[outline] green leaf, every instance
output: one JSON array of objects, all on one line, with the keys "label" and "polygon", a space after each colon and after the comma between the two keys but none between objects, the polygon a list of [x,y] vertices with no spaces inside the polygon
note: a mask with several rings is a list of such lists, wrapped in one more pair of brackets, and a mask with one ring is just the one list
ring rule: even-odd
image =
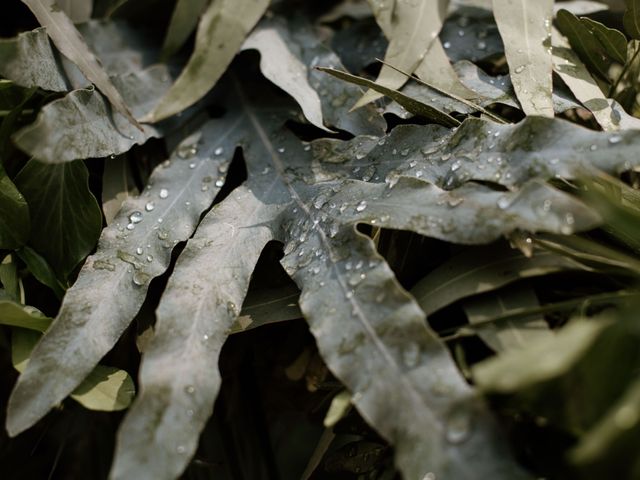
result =
[{"label": "green leaf", "polygon": [[627,120],[624,116],[624,111],[616,105],[613,100],[606,98],[597,82],[593,78],[584,64],[571,49],[568,41],[554,28],[552,32],[552,51],[554,70],[575,96],[594,116],[596,120],[605,131],[614,131],[624,128],[640,129],[640,123],[635,119]]},{"label": "green leaf", "polygon": [[206,0],[178,0],[175,5],[163,44],[162,51],[163,58],[167,59],[176,53],[184,44],[198,24],[199,19],[210,1]]},{"label": "green leaf", "polygon": [[29,245],[46,259],[60,279],[66,279],[79,262],[84,259],[94,247],[98,238],[102,222],[102,216],[95,198],[88,188],[88,172],[86,167],[81,161],[57,165],[49,165],[41,163],[34,159],[28,162],[16,178],[16,183],[29,205],[32,223]]},{"label": "green leaf", "polygon": [[144,117],[142,121],[154,123],[180,112],[189,107],[202,98],[218,81],[240,49],[247,35],[262,16],[269,4],[269,0],[213,0],[201,18],[197,29],[194,53],[178,78],[169,90],[159,101],[153,110]]},{"label": "green leaf", "polygon": [[17,37],[0,39],[0,75],[24,87],[39,87],[46,90],[62,92],[68,90],[66,77],[57,64],[55,56],[45,29],[39,28],[32,31],[20,33]]},{"label": "green leaf", "polygon": [[132,379],[126,371],[112,367],[97,365],[87,377],[74,391],[71,395],[72,398],[90,410],[103,411],[118,411],[128,408],[132,401],[135,395],[135,387]]},{"label": "green leaf", "polygon": [[0,162],[0,249],[11,249],[18,248],[26,242],[29,236],[30,222],[29,207],[25,199],[8,176]]},{"label": "green leaf", "polygon": [[250,290],[243,303],[241,312],[229,330],[229,334],[238,333],[269,324],[303,318],[298,305],[299,291],[295,286],[291,287],[268,288],[255,291]]},{"label": "green leaf", "polygon": [[[420,63],[432,44],[436,40],[443,23],[446,12],[448,0],[441,0],[426,2],[417,2],[391,1],[389,6],[375,0],[370,2],[377,20],[385,35],[390,40],[385,57],[385,62],[390,64],[403,71],[412,74]],[[384,64],[377,78],[376,83],[390,90],[397,90],[408,80],[405,76]],[[358,108],[382,96],[375,90],[369,90],[356,104],[354,108]],[[449,64],[445,55],[444,62]]]},{"label": "green leaf", "polygon": [[519,311],[528,307],[535,308],[539,307],[539,302],[533,289],[524,285],[511,285],[498,291],[471,298],[463,302],[463,308],[471,325],[478,326],[478,334],[485,343],[496,352],[502,352],[507,350],[525,348],[531,342],[542,341],[552,339],[554,334],[542,315],[534,313],[529,316],[520,316],[515,321],[493,322],[496,318],[500,318],[515,310]]},{"label": "green leaf", "polygon": [[462,252],[431,272],[415,285],[411,291],[422,309],[428,316],[461,299],[498,289],[521,279],[545,275],[565,270],[579,270],[583,268],[579,263],[552,253],[536,250],[530,258],[525,257],[519,250],[508,248],[503,243],[484,247],[475,247]]},{"label": "green leaf", "polygon": [[108,98],[111,105],[137,128],[141,128],[129,110],[125,102],[96,57],[90,50],[68,16],[58,7],[55,0],[22,0],[29,8],[42,26],[46,28],[47,33],[60,52],[75,64],[89,81],[95,84],[98,89]]},{"label": "green leaf", "polygon": [[[26,429],[78,386],[102,357],[110,350],[143,303],[150,281],[167,270],[174,246],[191,236],[203,211],[208,208],[224,182],[234,149],[226,148],[225,137],[237,129],[242,119],[213,120],[201,130],[188,137],[179,145],[169,161],[155,169],[149,180],[150,187],[139,197],[131,197],[125,201],[119,213],[111,224],[103,230],[96,253],[87,259],[75,283],[67,292],[56,320],[47,334],[36,348],[28,369],[20,378],[15,392],[9,429],[13,432]],[[65,368],[51,371],[51,356],[62,359]],[[87,336],[100,339],[99,343],[86,341]],[[47,395],[33,394],[46,391]],[[211,132],[221,133],[219,138]],[[65,347],[60,350],[60,341]]]},{"label": "green leaf", "polygon": [[125,156],[119,156],[114,158],[110,158],[105,164],[102,179],[102,208],[107,225],[112,223],[123,203],[126,199],[139,193],[135,183],[130,163]]},{"label": "green leaf", "polygon": [[609,28],[601,23],[584,16],[580,20],[598,40],[602,48],[602,51],[608,55],[611,59],[623,65],[627,62],[627,41],[623,33],[615,29]]},{"label": "green leaf", "polygon": [[14,256],[10,254],[5,257],[0,264],[0,281],[4,289],[5,296],[12,300],[21,303],[24,298],[24,291]]},{"label": "green leaf", "polygon": [[[590,70],[604,80],[609,81],[609,62],[603,59],[601,44],[595,35],[591,32],[588,24],[583,22],[577,17],[571,13],[565,10],[560,10],[557,15],[556,21],[559,31],[566,36],[573,49]],[[626,46],[624,57],[626,58]]]},{"label": "green leaf", "polygon": [[423,103],[405,95],[398,91],[386,87],[369,80],[337,70],[331,68],[317,67],[317,69],[340,79],[354,84],[368,87],[385,95],[394,100],[410,112],[423,117],[436,123],[446,126],[456,126],[460,123],[456,119],[445,113],[440,111],[428,104]]},{"label": "green leaf", "polygon": [[[112,367],[98,365],[74,391],[74,392],[69,396],[88,409],[98,411],[116,411],[126,409],[131,403],[135,393],[135,389],[132,378],[125,371]],[[40,333],[21,328],[12,330],[12,363],[18,372],[23,372],[27,367],[31,353],[41,337]]]},{"label": "green leaf", "polygon": [[13,301],[5,300],[0,300],[0,324],[24,328],[41,332],[45,332],[51,323],[52,319],[47,317],[33,307],[25,306]]},{"label": "green leaf", "polygon": [[552,62],[550,50],[551,42],[551,24],[553,13],[553,0],[523,1],[514,2],[510,0],[493,0],[493,10],[497,25],[504,42],[506,59],[509,66],[511,80],[515,88],[515,92],[525,114],[550,117],[554,116],[552,101]]},{"label": "green leaf", "polygon": [[16,255],[24,262],[29,270],[38,281],[52,289],[55,294],[58,298],[62,298],[65,291],[65,287],[58,279],[54,271],[44,258],[34,250],[28,246],[25,246],[16,251]]},{"label": "green leaf", "polygon": [[633,39],[640,40],[640,1],[636,0],[625,0],[626,7],[623,19],[624,27],[627,34]]}]

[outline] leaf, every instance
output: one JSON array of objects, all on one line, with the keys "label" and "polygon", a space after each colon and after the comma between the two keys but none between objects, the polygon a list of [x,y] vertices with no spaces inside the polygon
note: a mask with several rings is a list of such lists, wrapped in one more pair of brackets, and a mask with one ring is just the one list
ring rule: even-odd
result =
[{"label": "leaf", "polygon": [[576,262],[548,252],[536,251],[531,258],[527,258],[519,250],[507,248],[502,244],[476,248],[465,250],[428,274],[413,287],[412,293],[427,316],[463,298],[495,290],[521,279],[544,275],[569,269],[578,270],[583,268]]},{"label": "leaf", "polygon": [[70,397],[75,400],[90,410],[103,411],[118,411],[128,408],[133,400],[135,393],[135,387],[132,379],[126,371],[112,367],[97,365],[89,375],[74,391]]},{"label": "leaf", "polygon": [[[70,396],[86,408],[91,410],[102,411],[117,411],[127,408],[133,399],[135,391],[133,380],[124,370],[98,365],[83,382]],[[33,349],[41,337],[40,333],[20,328],[12,330],[12,363],[18,372],[23,372],[29,362],[29,358]]]},{"label": "leaf", "polygon": [[320,66],[327,66],[339,69],[344,68],[340,59],[334,52],[327,48],[313,26],[296,18],[289,19],[285,24],[280,16],[267,24],[276,28],[291,50],[307,67],[308,83],[319,93],[324,121],[328,125],[351,133],[355,135],[371,135],[382,136],[386,130],[386,122],[375,106],[371,104],[353,111],[349,109],[362,95],[361,89],[357,86],[325,74],[313,67]]},{"label": "leaf", "polygon": [[627,34],[633,39],[640,40],[640,1],[636,0],[625,0],[626,7],[623,19],[624,27]]},{"label": "leaf", "polygon": [[88,21],[90,19],[93,6],[93,0],[56,0],[56,5],[63,10],[73,23],[80,23]]},{"label": "leaf", "polygon": [[[178,477],[195,451],[200,433],[213,410],[213,403],[221,382],[220,376],[215,366],[221,349],[247,290],[252,270],[264,245],[274,237],[268,224],[258,225],[279,211],[279,205],[269,205],[256,197],[247,188],[240,187],[207,215],[180,257],[157,312],[156,333],[151,345],[145,353],[140,374],[142,389],[119,431],[115,462],[111,474],[112,479],[139,478],[158,479]],[[174,382],[167,384],[168,371]],[[152,452],[164,452],[160,458]]]},{"label": "leaf", "polygon": [[[385,35],[390,40],[385,57],[385,62],[392,65],[412,75],[431,45],[437,37],[445,17],[448,0],[440,0],[428,2],[414,2],[392,1],[390,6],[383,5],[384,2],[370,1],[377,20]],[[383,64],[376,83],[390,90],[395,90],[401,87],[407,80],[405,76]],[[370,90],[355,104],[354,108],[360,107],[382,96]]]},{"label": "leaf", "polygon": [[22,0],[29,8],[42,26],[46,28],[47,33],[60,52],[75,64],[85,76],[91,82],[108,98],[111,105],[137,128],[141,128],[129,110],[126,104],[95,56],[89,49],[78,31],[69,18],[56,4],[55,0]]},{"label": "leaf", "polygon": [[[98,362],[113,346],[143,303],[150,280],[165,272],[169,264],[173,247],[191,236],[202,212],[208,208],[223,183],[234,151],[220,148],[227,136],[237,128],[241,119],[228,119],[224,121],[214,120],[202,131],[186,138],[178,147],[169,161],[155,169],[149,180],[153,187],[148,189],[139,197],[126,199],[120,212],[111,224],[103,230],[96,253],[87,259],[74,285],[67,292],[56,320],[36,348],[29,366],[21,376],[14,391],[8,428],[14,434],[29,427],[80,384]],[[220,138],[210,134],[211,131],[220,132]],[[87,335],[95,340],[86,342]]]},{"label": "leaf", "polygon": [[640,128],[640,126],[624,125],[625,121],[620,107],[616,110],[614,101],[606,98],[602,91],[585,66],[575,53],[571,49],[568,41],[554,28],[552,32],[552,48],[553,68],[577,99],[593,114],[595,119],[605,131],[614,131],[624,128]]},{"label": "leaf", "polygon": [[477,62],[486,58],[503,54],[504,50],[503,42],[500,36],[491,11],[491,1],[487,1],[487,8],[467,7],[463,6],[455,8],[454,12],[450,11],[441,31],[439,38],[448,58],[453,62],[466,61]]},{"label": "leaf", "polygon": [[308,121],[322,130],[328,130],[323,124],[321,100],[316,92],[309,84],[307,80],[307,68],[290,50],[276,28],[266,26],[257,28],[244,42],[242,50],[254,49],[259,51],[261,56],[260,67],[263,75],[291,95],[298,103]]},{"label": "leaf", "polygon": [[44,332],[49,326],[52,320],[44,315],[35,308],[25,306],[13,301],[7,300],[0,300],[0,324],[24,328],[40,332]]},{"label": "leaf", "polygon": [[269,4],[269,0],[213,0],[201,18],[196,35],[194,53],[178,78],[169,90],[159,101],[152,111],[145,116],[141,121],[154,123],[182,111],[202,98],[218,81],[240,49],[246,36],[262,16]]},{"label": "leaf", "polygon": [[[287,105],[271,93],[236,85],[237,97],[228,95],[229,108],[244,108],[244,118],[232,136],[214,135],[226,138],[225,150],[241,144],[246,161],[249,180],[209,212],[179,261],[160,306],[152,355],[144,355],[140,401],[129,413],[120,431],[113,478],[144,477],[151,468],[150,478],[172,478],[180,473],[197,447],[197,439],[211,411],[217,388],[210,370],[245,293],[252,268],[264,243],[273,237],[284,244],[283,266],[302,290],[299,304],[330,370],[354,393],[353,401],[361,414],[397,448],[399,465],[408,478],[419,478],[429,471],[450,474],[456,478],[474,478],[479,469],[493,477],[516,478],[520,475],[507,458],[486,454],[486,444],[500,445],[490,415],[474,397],[437,337],[424,326],[424,316],[413,299],[399,286],[392,272],[377,253],[371,240],[355,231],[354,226],[359,223],[412,231],[459,242],[484,242],[514,228],[519,221],[535,226],[529,212],[531,198],[547,195],[546,187],[534,182],[524,189],[518,213],[504,213],[496,203],[501,194],[481,185],[467,183],[455,192],[464,198],[451,225],[442,226],[450,214],[450,193],[423,181],[405,178],[390,188],[379,179],[378,183],[349,178],[354,169],[354,156],[337,159],[324,149],[308,148],[287,130],[279,127],[287,118]],[[382,141],[366,158],[356,156],[355,161],[380,168],[382,162],[371,154],[388,143]],[[167,463],[157,468],[150,463],[158,450],[168,457]],[[319,168],[323,158],[340,170],[331,176]],[[450,392],[445,402],[433,400],[432,392],[440,388]],[[579,218],[589,221],[589,213],[565,199]],[[556,229],[552,216],[541,220],[540,228]],[[453,460],[460,455],[477,459],[472,465]],[[493,226],[477,218],[481,215],[499,219]],[[433,376],[434,364],[442,368],[441,376]],[[230,281],[219,281],[234,272],[239,273]],[[387,416],[391,404],[399,416]],[[414,447],[417,442],[427,447],[419,452]],[[242,257],[233,253],[244,244]],[[274,102],[267,108],[263,99]]]},{"label": "leaf", "polygon": [[599,42],[602,47],[602,49],[611,59],[623,65],[627,62],[627,41],[623,33],[615,29],[609,28],[601,23],[586,17],[579,19],[589,29]]},{"label": "leaf", "polygon": [[[55,100],[43,107],[34,123],[18,131],[12,138],[17,146],[29,154],[46,163],[59,164],[85,158],[102,157],[124,153],[134,145],[143,143],[152,137],[162,136],[163,129],[147,125],[141,130],[135,129],[120,113],[112,112],[105,98],[92,88],[73,91],[61,99]],[[145,113],[169,87],[170,79],[166,67],[159,65],[142,71],[134,72],[113,78],[114,83],[131,106],[135,115]]]},{"label": "leaf", "polygon": [[18,190],[15,185],[7,175],[1,163],[0,164],[0,249],[11,249],[18,248],[26,242],[29,236],[30,224],[29,208],[27,202],[23,196]]},{"label": "leaf", "polygon": [[493,323],[494,318],[499,318],[514,310],[539,307],[539,302],[533,289],[524,285],[513,285],[496,292],[474,297],[463,302],[463,307],[470,324],[479,326],[478,334],[489,347],[498,352],[524,348],[531,342],[551,340],[554,336],[543,316],[538,314],[518,318],[517,321]]},{"label": "leaf", "polygon": [[131,196],[135,196],[139,194],[128,159],[122,155],[114,158],[110,158],[108,162],[105,162],[104,171],[102,178],[102,208],[107,225],[112,223],[120,209],[124,201]]},{"label": "leaf", "polygon": [[493,10],[497,25],[504,42],[506,59],[509,66],[510,75],[518,99],[526,115],[538,115],[548,117],[554,116],[551,98],[552,92],[552,63],[550,50],[551,42],[551,24],[553,13],[553,0],[541,0],[533,2],[524,0],[493,0]]},{"label": "leaf", "polygon": [[29,270],[38,281],[52,289],[56,296],[61,299],[63,296],[65,291],[65,287],[60,281],[51,267],[44,258],[28,246],[25,246],[16,251],[16,255],[24,262]]},{"label": "leaf", "polygon": [[178,0],[175,5],[163,44],[162,51],[163,58],[167,59],[176,53],[184,44],[198,24],[199,19],[205,8],[209,4],[208,0]]},{"label": "leaf", "polygon": [[335,69],[322,67],[317,67],[318,70],[322,71],[342,80],[350,82],[359,85],[369,87],[389,97],[414,114],[422,116],[436,123],[446,126],[456,126],[460,124],[456,119],[444,113],[429,105],[413,99],[395,90],[390,89],[367,79],[349,74]]},{"label": "leaf", "polygon": [[302,318],[302,314],[298,306],[299,290],[294,286],[290,288],[281,287],[277,288],[260,290],[253,292],[250,290],[242,305],[242,309],[238,317],[229,330],[230,334],[237,333],[273,323]]},{"label": "leaf", "polygon": [[22,283],[14,257],[10,254],[5,257],[0,264],[0,281],[4,288],[4,292],[5,296],[12,300],[21,303],[24,299],[24,291]]},{"label": "leaf", "polygon": [[[567,37],[573,49],[590,70],[605,80],[609,81],[609,64],[603,56],[600,42],[594,34],[590,31],[589,24],[583,22],[571,13],[565,10],[560,10],[557,15],[556,21],[560,32]],[[625,46],[624,57],[626,61],[626,48]]]},{"label": "leaf", "polygon": [[66,279],[74,268],[94,247],[100,232],[102,215],[96,201],[88,186],[88,170],[82,162],[76,162],[57,165],[47,165],[31,159],[16,177],[16,183],[29,205],[32,223],[29,245],[44,257],[61,279]]},{"label": "leaf", "polygon": [[39,28],[32,31],[19,33],[17,37],[0,39],[0,75],[24,87],[39,87],[45,90],[61,92],[68,90],[65,76],[58,66],[45,29]]}]

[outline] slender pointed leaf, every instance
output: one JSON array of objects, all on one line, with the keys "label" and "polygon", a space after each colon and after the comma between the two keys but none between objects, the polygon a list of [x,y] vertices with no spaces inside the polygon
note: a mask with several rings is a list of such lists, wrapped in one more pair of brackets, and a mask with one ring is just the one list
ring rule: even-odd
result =
[{"label": "slender pointed leaf", "polygon": [[78,66],[80,70],[105,96],[117,111],[138,128],[140,127],[127,106],[120,93],[111,82],[108,75],[102,67],[95,55],[90,51],[80,34],[69,18],[57,5],[55,0],[22,0],[34,14],[40,24],[46,28],[47,33],[61,53]]},{"label": "slender pointed leaf", "polygon": [[427,316],[461,299],[494,290],[524,278],[534,277],[569,269],[579,270],[583,268],[579,263],[548,252],[536,251],[531,258],[527,258],[519,250],[505,248],[502,244],[493,246],[479,247],[464,251],[430,273],[413,287],[412,293]]},{"label": "slender pointed leaf", "polygon": [[176,81],[151,112],[144,117],[143,121],[154,123],[184,110],[202,98],[217,82],[240,49],[245,38],[261,17],[268,6],[268,0],[214,0],[203,15],[198,26],[194,53]]},{"label": "slender pointed leaf", "polygon": [[178,51],[184,44],[196,27],[200,17],[208,3],[208,0],[178,0],[175,5],[162,48],[162,54],[165,59],[170,57]]},{"label": "slender pointed leaf", "polygon": [[317,67],[320,71],[325,72],[342,80],[359,85],[368,87],[385,95],[394,100],[410,112],[445,126],[456,126],[460,124],[456,119],[445,113],[438,110],[430,105],[421,102],[407,96],[402,93],[361,77],[355,76],[335,69],[322,67]]},{"label": "slender pointed leaf", "polygon": [[[410,74],[414,72],[429,49],[430,45],[436,40],[442,26],[446,12],[448,0],[411,2],[393,1],[391,6],[382,7],[381,2],[370,1],[379,24],[390,42],[385,57],[385,62],[393,65],[399,69]],[[401,87],[408,80],[405,76],[387,66],[383,65],[376,82],[388,89],[395,90]],[[356,108],[364,105],[382,96],[374,90],[370,90],[355,104]],[[441,60],[440,57],[432,60]]]},{"label": "slender pointed leaf", "polygon": [[552,94],[552,62],[550,50],[551,44],[551,22],[553,14],[553,0],[540,0],[533,2],[525,0],[493,0],[493,10],[497,25],[505,45],[505,52],[512,82],[517,96],[524,111],[527,115],[554,116],[551,98]]}]

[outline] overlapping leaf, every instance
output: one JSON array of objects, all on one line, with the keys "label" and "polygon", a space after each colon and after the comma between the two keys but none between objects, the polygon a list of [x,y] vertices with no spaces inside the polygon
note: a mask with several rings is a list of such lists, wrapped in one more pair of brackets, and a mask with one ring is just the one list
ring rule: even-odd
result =
[{"label": "overlapping leaf", "polygon": [[528,115],[537,115],[550,117],[554,115],[551,99],[552,89],[552,62],[550,49],[551,45],[551,22],[553,11],[553,0],[543,0],[534,2],[503,0],[493,0],[493,12],[505,46],[505,53],[516,94],[524,111]]}]

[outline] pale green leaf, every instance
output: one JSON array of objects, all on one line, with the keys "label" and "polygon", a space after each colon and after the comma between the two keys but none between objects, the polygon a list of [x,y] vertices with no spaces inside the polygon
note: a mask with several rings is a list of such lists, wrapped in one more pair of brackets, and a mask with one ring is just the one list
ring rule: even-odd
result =
[{"label": "pale green leaf", "polygon": [[[86,408],[91,410],[102,411],[117,411],[127,408],[133,399],[135,389],[132,378],[124,370],[98,365],[74,391],[70,396]],[[17,371],[22,372],[26,369],[31,353],[42,336],[39,332],[21,328],[12,330],[12,363]]]},{"label": "pale green leaf", "polygon": [[[233,150],[219,150],[224,138],[237,128],[240,119],[226,121],[213,121],[204,130],[189,137],[177,148],[169,162],[156,168],[149,181],[153,188],[146,189],[142,196],[128,199],[110,226],[104,229],[96,253],[87,259],[73,287],[68,290],[56,320],[34,352],[33,360],[18,382],[10,409],[9,431],[15,432],[26,429],[77,387],[99,361],[112,347],[143,303],[150,280],[165,272],[169,264],[173,247],[192,234],[202,212],[207,209],[223,184],[228,166],[233,154]],[[221,132],[221,138],[211,134],[211,131]]]},{"label": "pale green leaf", "polygon": [[[424,1],[412,2],[400,1],[380,2],[375,0],[370,2],[374,10],[378,23],[389,40],[389,44],[384,61],[403,71],[412,74],[420,63],[432,44],[436,40],[442,26],[446,12],[448,0]],[[405,76],[383,64],[376,83],[392,90],[400,88],[408,80]],[[356,103],[355,109],[383,96],[375,90],[370,90]]]},{"label": "pale green leaf", "polygon": [[189,107],[202,98],[218,81],[240,49],[247,35],[262,16],[269,4],[269,0],[213,0],[201,18],[197,29],[194,53],[178,78],[166,94],[162,97],[153,110],[144,117],[142,121],[154,123],[180,112]]},{"label": "pale green leaf", "polygon": [[518,250],[509,248],[502,244],[497,244],[492,246],[471,248],[454,257],[430,273],[414,286],[411,292],[427,315],[431,315],[441,309],[461,299],[483,293],[492,291],[521,279],[545,275],[565,270],[579,270],[584,268],[579,263],[555,254],[539,250],[535,251],[531,258],[527,258]]},{"label": "pale green leaf", "polygon": [[553,13],[553,0],[537,0],[533,2],[526,0],[493,0],[493,10],[497,25],[504,42],[506,58],[515,92],[525,114],[549,117],[554,117],[552,101],[552,62],[550,50],[551,44],[551,24]]},{"label": "pale green leaf", "polygon": [[514,310],[539,307],[539,302],[533,289],[525,285],[512,285],[500,290],[465,300],[462,305],[469,322],[477,331],[479,336],[491,348],[497,352],[502,352],[512,349],[520,349],[528,346],[530,342],[550,340],[554,335],[544,317],[536,313],[529,316],[521,316],[512,321],[494,322],[495,319],[505,316]]},{"label": "pale green leaf", "polygon": [[111,224],[119,211],[124,201],[130,197],[138,195],[139,193],[135,183],[130,163],[125,156],[119,156],[114,158],[110,158],[108,162],[105,162],[102,180],[102,208],[106,223]]},{"label": "pale green leaf", "polygon": [[169,58],[181,48],[197,26],[200,17],[210,0],[178,0],[175,5],[163,44],[162,51],[163,58]]},{"label": "pale green leaf", "polygon": [[97,88],[101,91],[117,111],[130,121],[136,128],[141,128],[131,113],[120,93],[112,83],[107,73],[103,68],[95,55],[90,50],[68,16],[58,7],[55,0],[22,0],[29,8],[42,26],[46,28],[47,33],[60,52],[75,64],[89,81],[95,84]]},{"label": "pale green leaf", "polygon": [[40,332],[44,332],[49,326],[52,320],[33,307],[25,306],[13,301],[7,300],[0,300],[0,324],[23,328]]},{"label": "pale green leaf", "polygon": [[56,5],[63,10],[74,23],[80,23],[88,21],[90,19],[93,7],[93,0],[56,0]]},{"label": "pale green leaf", "polygon": [[78,387],[73,392],[70,396],[86,408],[97,411],[117,411],[125,409],[130,405],[133,400],[135,393],[135,387],[132,379],[126,371],[113,367],[98,365],[92,371]]}]

